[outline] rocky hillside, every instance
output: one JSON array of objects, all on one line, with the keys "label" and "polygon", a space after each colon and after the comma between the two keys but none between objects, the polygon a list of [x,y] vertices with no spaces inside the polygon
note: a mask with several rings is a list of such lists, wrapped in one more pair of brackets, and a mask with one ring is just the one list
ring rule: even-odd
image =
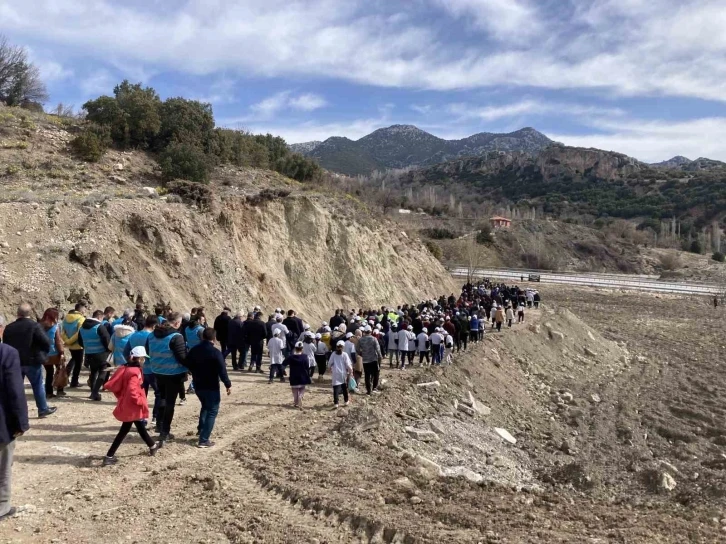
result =
[{"label": "rocky hillside", "polygon": [[584,214],[599,217],[604,215],[627,218],[658,216],[663,217],[689,217],[696,220],[722,219],[726,211],[726,170],[713,169],[689,171],[686,164],[678,169],[656,168],[619,153],[558,145],[549,146],[537,154],[491,152],[479,157],[468,157],[410,171],[400,175],[391,185],[416,194],[419,187],[440,186],[459,200],[470,204],[489,202],[539,207],[549,215]]},{"label": "rocky hillside", "polygon": [[397,169],[434,164],[460,157],[481,155],[493,151],[520,152],[529,154],[536,153],[552,143],[550,139],[532,128],[526,128],[507,134],[481,133],[459,140],[445,140],[432,135],[414,126],[406,125],[395,125],[380,129],[356,141],[338,137],[332,137],[323,142],[310,142],[291,146],[294,151],[300,152],[316,159],[325,169],[349,175],[369,174],[375,170]]},{"label": "rocky hillside", "polygon": [[695,160],[691,160],[682,156],[677,156],[665,161],[649,165],[655,168],[672,169],[681,170],[685,172],[690,172],[714,170],[726,170],[726,163],[719,161],[701,157]]},{"label": "rocky hillside", "polygon": [[307,318],[326,318],[332,308],[422,299],[454,288],[445,270],[420,243],[408,240],[391,223],[373,218],[352,200],[330,198],[270,171],[229,167],[217,170],[210,186],[178,182],[162,187],[154,162],[140,152],[110,152],[96,165],[73,160],[66,149],[72,125],[51,117],[31,116],[20,110],[4,109],[0,153],[4,188],[0,216],[0,311],[7,314],[21,300],[30,300],[39,308],[55,305],[65,308],[82,297],[90,300],[93,306],[112,304],[119,309],[140,302],[150,307],[164,303],[180,309],[201,304],[216,312],[224,303],[234,308],[248,308],[258,304],[267,309],[277,306],[295,307]]}]

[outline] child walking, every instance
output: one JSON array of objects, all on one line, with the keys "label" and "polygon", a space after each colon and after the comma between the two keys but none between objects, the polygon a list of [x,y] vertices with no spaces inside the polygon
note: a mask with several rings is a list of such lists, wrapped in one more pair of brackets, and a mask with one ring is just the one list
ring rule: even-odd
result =
[{"label": "child walking", "polygon": [[289,368],[289,381],[293,394],[294,407],[303,410],[303,404],[302,404],[306,386],[311,383],[309,368],[309,361],[308,356],[303,353],[303,342],[298,341],[295,345],[293,354],[286,358],[283,364]]},{"label": "child walking", "polygon": [[331,355],[327,365],[331,369],[334,403],[334,408],[338,410],[339,404],[339,396],[341,392],[344,398],[345,406],[349,405],[348,381],[353,372],[353,367],[349,356],[344,350],[345,343],[341,340],[336,343],[335,350]]},{"label": "child walking", "polygon": [[123,423],[103,462],[103,466],[114,465],[117,461],[115,453],[134,424],[139,435],[149,447],[149,454],[153,456],[162,445],[152,440],[147,431],[143,420],[147,419],[149,415],[147,400],[142,387],[142,366],[148,357],[144,346],[138,346],[131,350],[128,364],[118,367],[114,374],[104,386],[105,389],[113,393],[117,399],[117,405],[112,414]]}]

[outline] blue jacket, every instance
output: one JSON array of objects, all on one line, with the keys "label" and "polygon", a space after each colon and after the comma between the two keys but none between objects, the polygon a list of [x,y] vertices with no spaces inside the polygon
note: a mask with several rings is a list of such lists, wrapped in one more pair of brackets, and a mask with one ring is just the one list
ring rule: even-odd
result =
[{"label": "blue jacket", "polygon": [[185,363],[186,367],[191,371],[193,377],[195,390],[202,391],[212,390],[219,391],[219,386],[220,380],[224,383],[225,387],[230,388],[231,384],[226,369],[226,365],[221,351],[214,346],[211,342],[205,340],[189,351]]},{"label": "blue jacket", "polygon": [[8,444],[14,440],[13,435],[18,432],[26,432],[29,428],[27,401],[25,395],[19,355],[18,351],[6,344],[0,344],[0,444]]}]

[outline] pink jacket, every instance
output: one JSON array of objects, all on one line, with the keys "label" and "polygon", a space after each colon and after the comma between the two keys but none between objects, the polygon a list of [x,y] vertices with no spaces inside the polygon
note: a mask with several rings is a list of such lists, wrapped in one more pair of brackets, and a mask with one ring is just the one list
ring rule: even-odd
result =
[{"label": "pink jacket", "polygon": [[112,414],[121,422],[131,422],[149,418],[149,412],[147,400],[142,387],[142,371],[140,367],[126,366],[121,366],[115,371],[113,375],[105,385],[104,389],[112,392],[117,398],[117,405]]}]

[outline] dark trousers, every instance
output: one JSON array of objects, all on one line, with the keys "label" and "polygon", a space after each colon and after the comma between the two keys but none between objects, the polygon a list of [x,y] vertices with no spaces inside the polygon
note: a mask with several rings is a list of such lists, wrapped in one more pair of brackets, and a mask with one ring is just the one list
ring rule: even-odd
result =
[{"label": "dark trousers", "polygon": [[496,325],[497,331],[499,332],[501,331],[502,323],[503,322],[497,322]]},{"label": "dark trousers", "polygon": [[250,369],[254,365],[258,371],[260,370],[262,365],[263,345],[262,341],[250,345],[251,351]]},{"label": "dark trousers", "polygon": [[199,399],[201,404],[198,427],[200,443],[208,441],[213,430],[221,401],[220,390],[197,390],[196,394]]},{"label": "dark trousers", "polygon": [[327,359],[326,355],[315,355],[315,358],[318,369],[318,373],[321,378],[324,374],[326,370],[327,366]]},{"label": "dark trousers", "polygon": [[479,338],[478,334],[478,330],[474,330],[470,331],[470,341],[474,342],[478,342]]},{"label": "dark trousers", "polygon": [[423,351],[419,352],[419,365],[423,364],[424,358],[426,361],[429,365],[431,361],[429,351]]},{"label": "dark trousers", "polygon": [[157,418],[157,425],[160,429],[161,434],[169,434],[174,415],[176,401],[180,391],[184,386],[184,382],[185,374],[169,375],[163,375],[157,374],[156,377],[159,393],[161,397],[160,410],[161,422]]},{"label": "dark trousers", "polygon": [[79,386],[79,377],[83,362],[84,350],[80,349],[80,350],[70,350],[71,358],[66,368],[70,381],[70,386],[75,387]]},{"label": "dark trousers", "polygon": [[345,402],[349,402],[349,395],[348,388],[347,384],[340,384],[342,385],[337,385],[333,387],[334,404],[337,405],[339,404],[339,398],[341,391]]},{"label": "dark trousers", "polygon": [[469,334],[466,332],[462,332],[460,335],[460,346],[463,345],[463,349],[465,350],[467,349],[467,345]]},{"label": "dark trousers", "polygon": [[51,364],[46,364],[42,366],[44,366],[45,370],[45,389],[46,397],[48,397],[54,393],[53,388],[53,381],[55,370],[55,365]]},{"label": "dark trousers", "polygon": [[240,358],[242,361],[242,366],[244,366],[244,362],[241,356],[242,352],[242,348],[231,344],[228,348],[232,358],[232,366],[234,370],[237,370],[240,366],[237,358],[239,352]]},{"label": "dark trousers", "polygon": [[100,392],[102,387],[106,380],[108,373],[102,369],[106,366],[106,361],[108,354],[105,352],[98,354],[86,354],[85,359],[86,363],[90,370],[90,376],[91,398],[94,399],[100,398]]},{"label": "dark trousers", "polygon": [[454,336],[456,350],[457,352],[460,351],[461,347],[461,340],[460,336],[462,336],[458,333],[457,332]]},{"label": "dark trousers", "polygon": [[366,391],[370,394],[372,390],[376,390],[378,388],[379,382],[380,367],[378,361],[375,361],[366,363],[363,364],[365,376]]},{"label": "dark trousers", "polygon": [[135,421],[133,422],[123,422],[119,431],[110,448],[107,453],[107,457],[113,457],[133,425],[135,426],[139,435],[150,449],[155,443],[149,435],[143,422],[141,421]]},{"label": "dark trousers", "polygon": [[518,323],[524,322],[524,312],[519,312],[518,315]]},{"label": "dark trousers", "polygon": [[284,382],[284,375],[283,368],[282,364],[270,364],[269,371],[269,382],[271,383],[276,375],[281,380],[279,381]]},{"label": "dark trousers", "polygon": [[151,388],[155,396],[154,401],[152,412],[152,417],[156,419],[159,417],[161,398],[158,387],[157,382],[156,376],[152,373],[145,373],[143,376],[143,384],[142,386],[145,392],[145,395],[148,397],[149,388]]},{"label": "dark trousers", "polygon": [[225,359],[228,353],[227,348],[228,350],[227,342],[225,341],[223,341],[218,338],[217,340],[219,341],[220,347],[221,350]]}]

